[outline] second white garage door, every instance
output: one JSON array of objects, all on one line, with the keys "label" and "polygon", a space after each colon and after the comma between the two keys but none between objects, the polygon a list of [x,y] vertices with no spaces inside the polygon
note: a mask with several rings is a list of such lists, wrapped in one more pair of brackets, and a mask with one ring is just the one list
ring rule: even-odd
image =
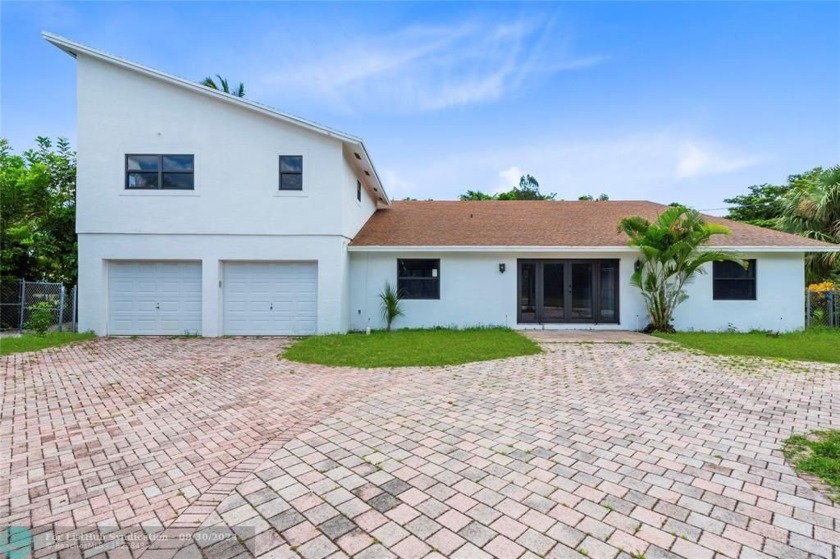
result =
[{"label": "second white garage door", "polygon": [[229,262],[224,264],[223,285],[223,311],[224,335],[300,335],[317,333],[317,263],[259,262],[237,263]]}]

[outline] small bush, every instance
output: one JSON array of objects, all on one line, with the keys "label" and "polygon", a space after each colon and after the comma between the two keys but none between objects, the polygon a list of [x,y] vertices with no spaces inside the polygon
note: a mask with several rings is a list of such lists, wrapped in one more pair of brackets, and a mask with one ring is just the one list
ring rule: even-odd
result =
[{"label": "small bush", "polygon": [[43,301],[31,305],[27,308],[30,314],[25,326],[26,329],[34,331],[38,336],[44,336],[53,324],[54,320],[54,308],[49,302]]}]

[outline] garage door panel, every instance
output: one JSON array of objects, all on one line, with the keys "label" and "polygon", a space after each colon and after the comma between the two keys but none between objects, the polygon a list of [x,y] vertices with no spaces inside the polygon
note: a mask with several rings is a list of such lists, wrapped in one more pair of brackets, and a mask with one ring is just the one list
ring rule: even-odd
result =
[{"label": "garage door panel", "polygon": [[312,334],[317,330],[317,263],[262,262],[258,263],[236,263],[230,262],[225,264],[223,286],[223,311],[224,333],[235,335],[267,335]]},{"label": "garage door panel", "polygon": [[133,334],[156,335],[165,335],[201,332],[201,264],[197,262],[169,262],[139,261],[135,262],[111,262],[109,266],[109,333],[119,335]]}]

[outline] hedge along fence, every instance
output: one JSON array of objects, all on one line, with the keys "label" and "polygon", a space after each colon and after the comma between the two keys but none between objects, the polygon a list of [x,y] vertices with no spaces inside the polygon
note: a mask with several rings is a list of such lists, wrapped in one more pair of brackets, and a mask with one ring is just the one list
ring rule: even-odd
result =
[{"label": "hedge along fence", "polygon": [[810,285],[806,291],[806,298],[805,321],[806,327],[824,326],[831,327],[840,327],[840,289],[833,282],[824,282]]},{"label": "hedge along fence", "polygon": [[16,330],[20,332],[27,330],[47,331],[51,330],[62,331],[76,331],[77,306],[76,287],[67,287],[60,283],[40,282],[33,282],[4,277],[0,283],[0,327],[3,331]]}]

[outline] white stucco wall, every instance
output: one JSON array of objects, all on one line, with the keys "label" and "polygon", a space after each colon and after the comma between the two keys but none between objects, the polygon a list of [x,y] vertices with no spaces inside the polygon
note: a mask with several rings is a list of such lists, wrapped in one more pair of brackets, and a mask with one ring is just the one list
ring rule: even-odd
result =
[{"label": "white stucco wall", "polygon": [[[624,279],[631,277],[635,255],[616,253],[583,254],[579,253],[427,253],[370,253],[350,252],[350,329],[363,330],[369,323],[373,329],[384,327],[378,296],[386,281],[396,286],[398,258],[440,258],[440,286],[441,298],[437,300],[403,300],[405,316],[397,319],[395,327],[474,326],[505,326],[523,328],[544,328],[536,324],[517,325],[517,259],[564,258],[581,258],[620,259],[620,323],[584,325],[578,324],[546,324],[545,329],[565,329],[586,328],[635,330],[644,327],[645,313],[641,299]],[[499,273],[499,263],[506,263],[506,273]]]},{"label": "white stucco wall", "polygon": [[[350,329],[362,330],[369,324],[374,329],[384,327],[378,296],[387,280],[396,286],[397,258],[440,258],[440,282],[441,298],[437,300],[403,300],[405,316],[397,319],[394,326],[401,328],[412,327],[502,325],[518,328],[543,328],[543,325],[517,324],[517,259],[566,258],[620,259],[619,280],[620,324],[545,324],[545,329],[577,329],[581,328],[637,330],[646,327],[647,315],[641,295],[629,282],[636,256],[632,253],[471,253],[414,253],[350,252]],[[803,304],[804,267],[802,254],[764,254],[744,254],[757,260],[757,301],[713,301],[711,268],[708,274],[700,275],[688,288],[689,299],[680,306],[675,316],[675,326],[681,330],[725,330],[731,324],[740,330],[762,329],[783,330],[796,330],[804,327]],[[506,263],[506,273],[499,273],[499,263]]]},{"label": "white stucco wall", "polygon": [[[81,233],[143,233],[305,235],[354,235],[361,221],[355,208],[355,178],[350,187],[342,141],[82,55],[78,56],[78,203],[77,230]],[[191,191],[125,191],[125,154],[183,153],[195,155],[195,189]],[[278,155],[303,155],[303,192],[279,192]],[[363,210],[372,212],[373,202],[366,191],[367,200]]]},{"label": "white stucco wall", "polygon": [[[347,330],[349,289],[346,245],[375,210],[375,202],[366,188],[360,202],[356,200],[356,174],[341,141],[80,54],[77,59],[78,163],[77,231],[79,235],[79,320],[81,329],[108,334],[108,261],[113,260],[200,260],[203,268],[203,336],[215,336],[221,334],[221,265],[225,260],[318,261],[318,332],[323,333]],[[195,155],[195,189],[191,191],[125,191],[125,154],[181,153]],[[279,155],[303,155],[303,192],[279,192]]]},{"label": "white stucco wall", "polygon": [[263,261],[318,262],[318,333],[344,332],[348,327],[345,291],[347,270],[346,241],[337,237],[293,237],[209,235],[140,235],[80,234],[79,239],[79,329],[91,330],[101,335],[108,335],[108,264],[114,260],[189,260],[202,262],[202,336],[219,336],[222,331],[222,267],[225,261]]},{"label": "white stucco wall", "polygon": [[675,314],[674,324],[677,330],[720,331],[733,327],[740,331],[761,330],[784,331],[800,330],[804,328],[805,284],[804,253],[742,253],[744,259],[756,258],[756,301],[717,301],[712,299],[713,285],[711,265],[706,266],[706,274],[698,276],[688,288],[689,298],[679,306]]}]

